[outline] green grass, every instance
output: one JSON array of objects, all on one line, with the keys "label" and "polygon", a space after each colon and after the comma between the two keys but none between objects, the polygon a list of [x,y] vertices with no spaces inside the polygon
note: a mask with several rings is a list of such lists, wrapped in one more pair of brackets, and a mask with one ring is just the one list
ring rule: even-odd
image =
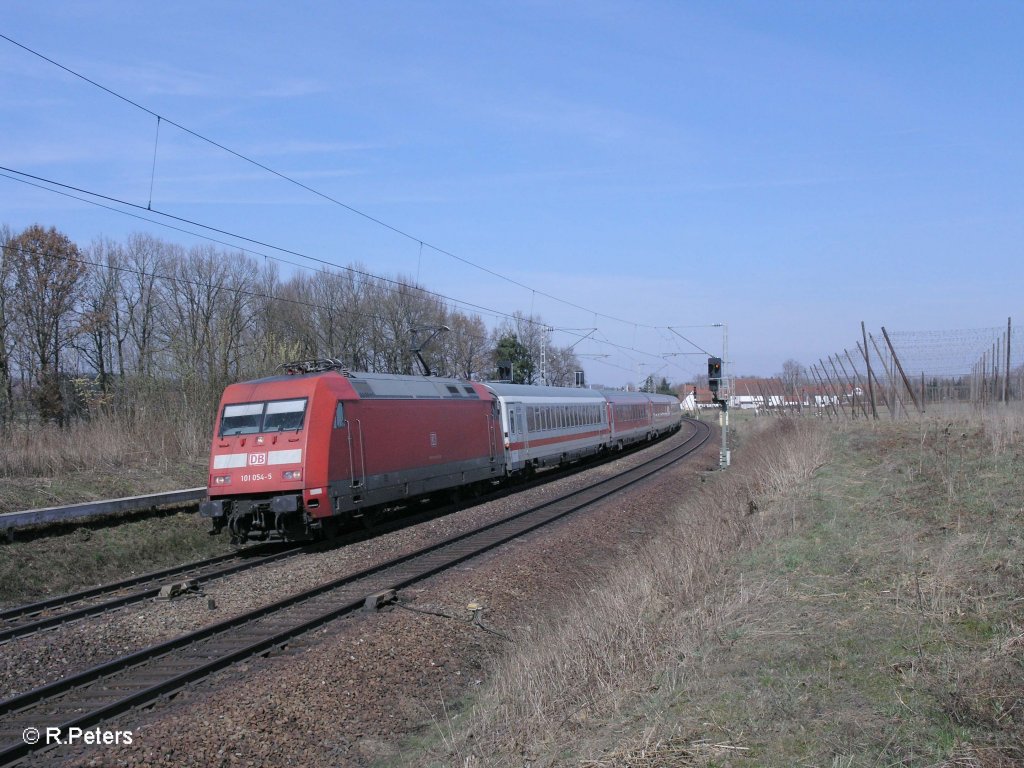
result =
[{"label": "green grass", "polygon": [[[767,544],[739,562],[745,578],[773,585],[764,599],[744,613],[742,620],[750,629],[727,646],[711,647],[700,673],[716,681],[713,687],[675,689],[666,703],[681,715],[673,725],[695,738],[727,738],[747,749],[714,765],[936,765],[962,755],[982,755],[1008,765],[1024,757],[1024,657],[1019,648],[1024,571],[1019,540],[1021,506],[1005,503],[1024,492],[1013,454],[993,457],[977,434],[951,441],[943,432],[922,442],[911,425],[886,425],[877,429],[836,434],[833,463],[819,471],[806,492],[802,532]],[[987,702],[1000,701],[1002,717],[985,714]],[[1004,678],[987,674],[992,663],[998,663]]]},{"label": "green grass", "polygon": [[119,525],[99,528],[79,528],[70,533],[24,541],[0,544],[0,604],[9,605],[27,603],[50,596],[230,551],[226,536],[208,536],[209,523],[189,512],[123,523]]}]

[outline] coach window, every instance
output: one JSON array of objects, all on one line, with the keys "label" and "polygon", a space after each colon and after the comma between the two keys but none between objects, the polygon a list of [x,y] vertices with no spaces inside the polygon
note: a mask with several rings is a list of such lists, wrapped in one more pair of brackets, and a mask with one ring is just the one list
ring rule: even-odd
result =
[{"label": "coach window", "polygon": [[336,406],[336,410],[334,420],[334,428],[336,429],[345,426],[344,406],[342,402],[338,401]]}]

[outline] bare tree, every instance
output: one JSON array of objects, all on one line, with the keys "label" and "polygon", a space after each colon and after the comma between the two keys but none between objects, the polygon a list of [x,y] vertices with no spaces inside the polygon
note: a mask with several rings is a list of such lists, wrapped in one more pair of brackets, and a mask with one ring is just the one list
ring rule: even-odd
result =
[{"label": "bare tree", "polygon": [[104,394],[109,392],[112,377],[116,372],[123,381],[125,372],[124,363],[124,345],[128,332],[129,323],[121,302],[124,293],[122,284],[124,255],[121,246],[108,240],[96,240],[89,250],[81,306],[78,338],[74,346],[95,373],[98,386]]},{"label": "bare tree", "polygon": [[161,296],[158,284],[167,265],[166,253],[169,247],[149,234],[136,233],[129,236],[123,262],[124,276],[121,286],[120,302],[127,314],[127,333],[132,342],[131,355],[135,357],[134,370],[145,378],[155,376],[154,363],[159,350],[158,321],[158,302]]},{"label": "bare tree", "polygon": [[13,241],[13,236],[8,226],[4,224],[0,229],[0,427],[7,427],[13,419],[13,394],[12,361],[16,335],[14,331],[14,311],[13,292],[15,287],[14,280],[14,251],[8,252],[8,245]]},{"label": "bare tree", "polygon": [[339,357],[353,369],[365,368],[370,357],[370,308],[365,281],[352,270],[338,271],[328,270],[313,276],[311,294],[316,306],[316,329],[318,346],[321,354],[331,357]]},{"label": "bare tree", "polygon": [[575,386],[575,372],[581,369],[580,361],[570,347],[552,347],[548,351],[548,383],[554,386]]},{"label": "bare tree", "polygon": [[437,340],[441,348],[443,371],[449,375],[469,379],[476,375],[486,374],[491,368],[492,348],[484,322],[479,316],[470,316],[454,310],[448,316],[445,323],[451,331]]},{"label": "bare tree", "polygon": [[68,347],[76,331],[73,321],[76,304],[81,292],[85,268],[80,258],[79,249],[69,238],[52,227],[48,230],[39,225],[33,225],[11,240],[6,251],[14,259],[14,305],[24,331],[28,349],[36,367],[36,401],[40,415],[63,426],[65,419],[64,402],[59,383],[62,353]]},{"label": "bare tree", "polygon": [[[370,317],[372,332],[373,370],[389,373],[412,374],[414,367],[412,329],[436,328],[444,324],[445,308],[441,302],[408,279],[399,278],[398,286],[380,281],[373,285],[371,301],[366,309],[373,308]],[[431,347],[420,352],[432,371],[440,366],[441,356],[436,346]]]},{"label": "bare tree", "polygon": [[784,383],[787,390],[794,391],[804,384],[806,377],[806,370],[800,362],[794,359],[790,358],[783,363],[782,372],[776,376]]},{"label": "bare tree", "polygon": [[160,282],[159,291],[161,299],[158,303],[160,314],[160,325],[173,369],[171,373],[177,378],[187,396],[204,400],[226,382],[220,380],[216,331],[216,314],[227,293],[228,285],[228,266],[212,247],[196,247],[187,252],[178,246],[171,246],[167,261],[168,279]]},{"label": "bare tree", "polygon": [[281,282],[276,265],[269,263],[264,266],[259,276],[256,289],[259,294],[253,320],[253,346],[251,358],[251,372],[261,374],[268,373],[284,362],[314,356],[316,352],[316,337],[312,326],[311,291],[310,281],[300,275],[294,276],[286,282]]}]

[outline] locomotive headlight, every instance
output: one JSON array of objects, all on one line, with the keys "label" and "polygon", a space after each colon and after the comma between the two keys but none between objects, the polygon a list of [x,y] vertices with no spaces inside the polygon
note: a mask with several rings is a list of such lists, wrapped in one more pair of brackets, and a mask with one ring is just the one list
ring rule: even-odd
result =
[{"label": "locomotive headlight", "polygon": [[302,480],[302,470],[287,470],[282,473],[282,478],[285,480]]},{"label": "locomotive headlight", "polygon": [[220,475],[213,477],[213,485],[218,486],[229,485],[231,482],[231,475]]}]

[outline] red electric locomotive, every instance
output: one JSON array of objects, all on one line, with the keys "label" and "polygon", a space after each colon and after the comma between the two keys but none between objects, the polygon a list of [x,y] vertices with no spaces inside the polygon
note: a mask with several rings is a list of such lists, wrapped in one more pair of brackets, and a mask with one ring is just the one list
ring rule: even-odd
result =
[{"label": "red electric locomotive", "polygon": [[251,540],[311,538],[329,532],[336,525],[363,515],[363,510],[449,489],[498,480],[505,474],[503,444],[497,400],[485,386],[463,380],[348,372],[335,360],[316,360],[286,365],[282,375],[231,385],[225,389],[219,408],[209,466],[209,499],[200,505],[200,514],[212,519],[215,533],[227,527],[235,544]]}]

